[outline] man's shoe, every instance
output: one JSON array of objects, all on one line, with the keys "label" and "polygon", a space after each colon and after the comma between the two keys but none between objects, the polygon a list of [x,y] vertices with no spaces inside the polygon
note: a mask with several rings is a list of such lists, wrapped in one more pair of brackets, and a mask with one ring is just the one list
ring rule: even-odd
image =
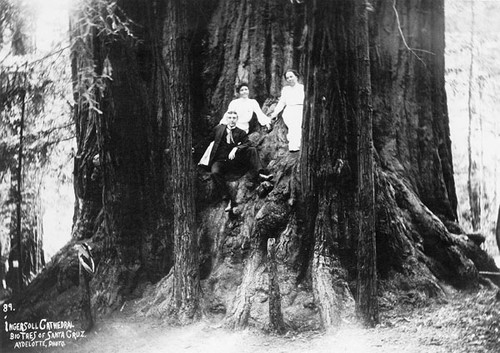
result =
[{"label": "man's shoe", "polygon": [[274,176],[271,174],[261,174],[263,173],[259,174],[259,178],[263,181],[268,181],[272,180]]},{"label": "man's shoe", "polygon": [[233,201],[229,200],[228,204],[224,211],[227,212],[231,212],[233,207],[232,202]]}]

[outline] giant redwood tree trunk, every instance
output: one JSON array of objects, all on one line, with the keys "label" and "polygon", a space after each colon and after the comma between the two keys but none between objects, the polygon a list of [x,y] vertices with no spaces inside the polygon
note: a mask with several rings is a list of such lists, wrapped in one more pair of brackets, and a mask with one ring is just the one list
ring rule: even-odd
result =
[{"label": "giant redwood tree trunk", "polygon": [[165,66],[163,87],[167,103],[166,117],[169,123],[169,131],[171,170],[171,177],[174,225],[173,230],[175,259],[173,273],[174,304],[181,317],[190,320],[199,315],[200,287],[199,250],[197,233],[195,225],[194,184],[194,173],[192,157],[192,133],[191,124],[193,113],[190,87],[189,42],[189,34],[187,6],[182,0],[170,1],[165,9],[166,15],[164,33],[164,48]]},{"label": "giant redwood tree trunk", "polygon": [[[81,43],[75,53],[74,72],[77,79],[75,90],[79,104],[76,114],[79,151],[75,169],[79,204],[74,233],[77,239],[93,238],[98,247],[97,256],[112,266],[101,267],[102,272],[96,276],[94,287],[115,293],[104,298],[108,306],[119,303],[134,290],[139,282],[160,280],[173,267],[173,312],[179,312],[187,319],[195,317],[198,312],[199,282],[198,245],[195,226],[194,177],[191,154],[192,146],[193,97],[191,72],[193,24],[187,22],[187,4],[180,1],[142,3],[130,0],[117,2],[118,7],[95,6],[82,12],[87,18],[75,29],[74,40]],[[113,20],[113,27],[98,21],[109,17]],[[90,32],[86,31],[85,23],[94,22]]]},{"label": "giant redwood tree trunk", "polygon": [[[143,312],[169,318],[172,301],[168,296],[175,287],[178,307],[186,309],[187,317],[196,317],[198,302],[204,313],[217,316],[233,327],[269,325],[269,278],[279,285],[279,295],[272,296],[272,308],[281,308],[284,326],[315,329],[336,327],[357,309],[368,325],[377,322],[377,294],[419,291],[423,297],[442,295],[441,282],[465,288],[477,284],[479,270],[492,270],[495,266],[479,248],[462,236],[456,223],[456,204],[444,83],[444,19],[443,0],[410,0],[344,1],[308,0],[303,3],[278,0],[153,1],[120,0],[120,16],[129,15],[131,37],[121,32],[93,29],[88,36],[82,27],[75,39],[86,39],[74,50],[77,99],[91,91],[93,99],[75,108],[79,148],[75,166],[79,204],[74,238],[86,238],[97,246],[98,273],[90,286],[97,293],[93,301],[104,307],[122,302],[138,283],[157,280],[172,270],[141,303]],[[196,208],[193,204],[191,142],[197,159],[208,145],[207,134],[217,123],[233,97],[235,84],[248,79],[251,95],[270,113],[283,84],[281,75],[288,66],[302,70],[306,89],[303,130],[303,145],[300,157],[287,151],[286,127],[280,118],[269,133],[256,127],[250,137],[274,178],[272,183],[255,184],[245,177],[228,181],[238,205],[233,214],[226,214],[207,173],[199,168],[195,181]],[[270,277],[266,264],[268,239],[277,245]],[[187,23],[184,5],[188,6],[191,21]],[[72,256],[69,248],[60,259]]]},{"label": "giant redwood tree trunk", "polygon": [[[385,0],[364,4],[370,12],[370,69],[367,74],[357,59],[363,49],[354,19],[355,5],[349,2],[307,2],[308,33],[306,61],[306,107],[304,119],[304,146],[301,158],[302,183],[308,219],[306,234],[314,235],[312,274],[314,289],[324,324],[336,326],[350,297],[347,284],[357,291],[357,305],[376,317],[376,306],[370,309],[363,300],[374,295],[376,286],[361,288],[362,280],[353,287],[351,279],[369,272],[374,280],[376,265],[381,279],[378,283],[382,288],[405,285],[435,295],[440,293],[439,282],[444,279],[458,286],[472,286],[477,279],[478,258],[467,258],[462,239],[449,232],[445,224],[455,231],[456,204],[444,83],[444,10],[442,1],[419,1],[399,2]],[[357,147],[370,145],[362,141],[369,138],[361,124],[369,123],[369,104],[361,98],[367,93],[357,87],[366,87],[366,82],[371,82],[373,102],[373,131],[376,163],[374,184],[369,181],[370,168],[363,162],[369,154]],[[375,192],[377,264],[371,263],[364,247],[373,247],[365,237],[369,227],[360,235],[359,228],[369,225],[369,216],[370,199],[356,198],[356,189]],[[358,269],[350,263],[353,255],[358,257]],[[355,214],[357,204],[362,212]]]},{"label": "giant redwood tree trunk", "polygon": [[[419,216],[415,211],[422,212],[421,208],[409,210],[409,197],[416,200],[420,199],[427,209],[425,213],[432,213],[446,224],[456,220],[456,198],[454,184],[444,79],[444,6],[442,1],[414,1],[404,2],[380,1],[371,21],[372,65],[372,82],[374,101],[374,141],[380,165],[377,174],[378,197],[391,197],[402,211],[409,212],[411,221],[404,237],[410,235],[410,241],[415,243],[411,252],[392,254],[388,247],[393,247],[395,239],[400,238],[395,244],[403,244],[407,242],[398,236],[400,224],[408,222],[395,221],[391,227],[387,222],[396,220],[380,207],[377,211],[378,225],[378,263],[382,266],[381,273],[385,275],[390,263],[405,267],[404,263],[423,253],[429,260],[430,270],[439,278],[460,272],[463,278],[455,277],[456,282],[466,284],[468,279],[476,278],[477,274],[469,261],[463,261],[445,227],[439,224],[439,231],[429,234],[418,222]],[[396,192],[387,190],[385,184],[386,178],[402,180],[400,186],[395,188]],[[406,191],[400,195],[401,186]],[[460,258],[457,264],[452,258]],[[440,223],[435,219],[436,226]]]},{"label": "giant redwood tree trunk", "polygon": [[371,32],[372,83],[374,94],[374,134],[375,146],[379,154],[381,166],[405,178],[411,187],[430,210],[443,219],[456,220],[456,207],[457,203],[454,184],[451,147],[444,81],[444,5],[442,1],[388,1],[377,1],[376,11],[372,13]]},{"label": "giant redwood tree trunk", "polygon": [[358,222],[357,267],[358,275],[357,280],[356,305],[358,316],[366,325],[373,326],[378,323],[378,295],[376,257],[375,208],[374,155],[372,128],[372,106],[368,20],[369,11],[373,9],[367,0],[362,0],[355,3],[355,21],[357,69],[357,107],[356,122],[358,134],[357,149],[358,158],[357,171],[357,196],[356,203]]},{"label": "giant redwood tree trunk", "polygon": [[[167,125],[164,94],[159,83],[162,78],[159,68],[163,61],[159,48],[161,8],[154,3],[149,3],[145,6],[134,1],[120,1],[118,5],[122,12],[108,13],[109,7],[95,5],[80,12],[79,16],[87,16],[83,21],[76,20],[73,35],[75,55],[73,65],[76,98],[75,117],[77,128],[78,153],[75,163],[75,180],[78,202],[74,231],[75,239],[93,238],[97,243],[96,258],[114,265],[101,267],[103,277],[97,276],[95,287],[111,291],[116,294],[105,298],[109,306],[115,305],[132,292],[139,281],[147,280],[154,281],[166,274],[171,267],[173,250],[171,229],[173,221],[170,204],[170,189],[166,150],[168,142]],[[99,21],[111,15],[115,24],[113,28]],[[124,28],[129,19],[133,23]],[[88,29],[84,26],[89,23],[93,23]]]},{"label": "giant redwood tree trunk", "polygon": [[327,326],[338,326],[346,310],[345,305],[350,302],[351,293],[348,289],[347,276],[342,261],[346,251],[354,255],[357,247],[358,275],[356,301],[359,314],[367,324],[375,324],[378,320],[375,251],[375,231],[373,149],[371,134],[371,89],[368,41],[368,5],[365,1],[343,2],[314,1],[307,5],[312,15],[308,15],[308,40],[306,68],[307,85],[304,127],[304,144],[301,160],[302,181],[307,212],[307,233],[312,235],[314,244],[312,271],[314,291],[320,306],[323,323]]}]

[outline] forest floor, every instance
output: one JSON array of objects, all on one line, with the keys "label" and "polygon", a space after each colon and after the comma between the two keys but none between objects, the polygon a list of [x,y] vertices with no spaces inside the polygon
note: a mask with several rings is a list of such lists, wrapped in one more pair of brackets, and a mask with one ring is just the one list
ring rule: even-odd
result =
[{"label": "forest floor", "polygon": [[374,329],[363,329],[351,323],[345,323],[341,330],[335,333],[316,332],[288,333],[282,336],[269,334],[257,329],[249,329],[237,331],[227,330],[218,323],[207,319],[192,325],[180,327],[167,327],[156,321],[138,316],[132,307],[132,302],[126,304],[122,311],[97,323],[95,329],[83,339],[68,344],[63,348],[53,352],[92,353],[211,353],[257,353],[261,352],[272,353],[324,352],[375,353],[383,352],[406,353],[439,353],[443,352],[458,353],[500,352],[500,302],[497,298],[497,290],[483,289],[472,292],[452,292],[446,299],[434,300],[425,304],[412,302],[410,298],[392,308],[381,310],[381,323]]}]

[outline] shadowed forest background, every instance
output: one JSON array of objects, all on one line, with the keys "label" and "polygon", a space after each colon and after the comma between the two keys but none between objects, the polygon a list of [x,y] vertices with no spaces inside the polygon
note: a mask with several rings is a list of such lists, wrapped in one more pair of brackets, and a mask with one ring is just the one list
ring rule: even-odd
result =
[{"label": "shadowed forest background", "polygon": [[[207,316],[217,318],[229,328],[258,327],[278,332],[335,329],[355,317],[369,327],[379,324],[379,314],[408,300],[419,305],[457,290],[472,290],[499,285],[494,257],[498,257],[500,205],[498,97],[500,71],[496,62],[500,49],[499,1],[284,1],[168,1],[96,0],[51,2],[0,0],[0,251],[1,300],[17,305],[16,320],[69,319],[90,330],[94,319],[106,317],[133,299],[138,314],[172,323],[190,323]],[[210,133],[235,95],[235,84],[247,80],[251,94],[269,116],[285,83],[281,75],[290,67],[300,70],[306,91],[301,155],[288,154],[285,124],[278,118],[271,132],[254,125],[250,137],[275,179],[255,186],[245,177],[229,181],[239,205],[234,214],[226,214],[206,170],[195,166],[210,141]],[[97,271],[90,281],[89,298],[82,295],[82,274],[78,264],[76,245],[84,241],[92,247]]]}]

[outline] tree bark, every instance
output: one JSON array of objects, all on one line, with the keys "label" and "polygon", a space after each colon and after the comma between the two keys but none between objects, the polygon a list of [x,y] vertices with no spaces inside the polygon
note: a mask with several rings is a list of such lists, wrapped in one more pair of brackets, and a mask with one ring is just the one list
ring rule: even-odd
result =
[{"label": "tree bark", "polygon": [[91,280],[90,276],[79,262],[79,292],[78,294],[79,298],[79,302],[81,329],[86,332],[90,331],[94,324],[93,316],[92,312],[91,301],[90,280]]},{"label": "tree bark", "polygon": [[355,16],[357,43],[357,59],[358,111],[356,115],[356,123],[358,131],[358,142],[357,151],[358,155],[357,178],[357,208],[359,223],[357,258],[357,268],[358,274],[357,283],[356,306],[358,315],[365,325],[373,327],[378,321],[377,273],[376,262],[375,206],[374,155],[372,132],[372,114],[371,91],[370,64],[368,29],[368,9],[371,5],[366,0],[356,1]]},{"label": "tree bark", "polygon": [[276,251],[276,238],[270,238],[267,242],[267,262],[268,266],[269,288],[269,318],[271,330],[282,334],[285,330],[285,326],[281,309],[281,298],[277,268]]},{"label": "tree bark", "polygon": [[226,325],[231,328],[243,328],[247,327],[249,322],[253,301],[259,281],[259,278],[264,275],[265,265],[265,260],[261,249],[253,249],[246,262],[244,270],[242,274],[242,280],[235,293],[235,297],[230,309]]},{"label": "tree bark", "polygon": [[17,179],[16,198],[16,236],[17,258],[18,263],[17,274],[17,294],[21,293],[24,287],[24,267],[23,244],[23,239],[22,218],[21,214],[23,202],[22,190],[23,176],[23,149],[24,139],[23,141],[26,109],[26,88],[24,88],[21,97],[21,118],[19,124],[19,145],[16,175]]},{"label": "tree bark", "polygon": [[456,209],[457,201],[454,184],[451,145],[444,79],[444,1],[404,1],[384,0],[377,3],[370,22],[371,45],[374,49],[371,54],[372,63],[371,68],[374,111],[374,143],[382,168],[395,171],[408,181],[427,207],[442,219],[457,220]]},{"label": "tree bark", "polygon": [[175,297],[174,303],[181,316],[188,320],[192,320],[199,316],[200,283],[198,239],[195,224],[194,185],[194,174],[192,157],[192,133],[191,129],[192,113],[192,101],[190,88],[189,51],[189,28],[187,22],[188,15],[185,2],[181,0],[174,0],[167,3],[164,33],[165,80],[164,85],[167,108],[166,114],[169,121],[169,132],[171,169],[171,176],[174,217],[174,227],[173,231],[175,260],[173,272]]},{"label": "tree bark", "polygon": [[[132,294],[141,281],[157,281],[173,267],[173,252],[171,190],[168,177],[169,161],[165,149],[168,139],[164,93],[161,89],[159,68],[162,64],[161,41],[163,21],[165,16],[159,3],[155,1],[144,4],[131,0],[118,1],[119,13],[108,12],[115,7],[102,6],[101,2],[94,4],[95,8],[81,8],[72,22],[73,58],[72,66],[75,101],[74,113],[78,148],[75,164],[75,191],[77,198],[72,236],[77,239],[94,239],[98,248],[104,253],[108,266],[100,266],[92,284],[98,288],[95,300],[102,302],[108,310],[120,306],[122,301]],[[114,20],[114,26],[102,23],[103,18]],[[90,6],[82,2],[81,6]],[[105,290],[112,294],[105,295]]]},{"label": "tree bark", "polygon": [[97,128],[96,124],[97,112],[90,108],[90,104],[86,99],[86,94],[93,99],[97,96],[95,90],[90,89],[93,83],[89,74],[89,68],[94,67],[94,54],[96,43],[95,32],[86,33],[86,29],[79,25],[80,21],[91,21],[91,18],[86,18],[83,12],[75,12],[70,19],[70,33],[71,39],[79,48],[73,52],[71,64],[74,106],[73,107],[73,119],[75,126],[75,130],[77,149],[74,159],[74,167],[73,171],[74,179],[75,203],[72,232],[72,237],[76,239],[89,239],[94,232],[96,218],[102,207],[102,187],[99,182],[100,180],[102,185],[102,172],[98,174],[99,180],[91,179],[96,167],[93,162],[95,156],[103,160],[103,156],[98,156],[99,152],[97,140]]},{"label": "tree bark", "polygon": [[[350,315],[352,296],[347,284],[348,274],[344,267],[343,259],[350,258],[355,254],[359,226],[356,219],[355,203],[356,197],[356,177],[358,168],[357,141],[357,122],[349,114],[360,115],[370,114],[368,110],[369,88],[369,75],[367,76],[363,39],[366,35],[359,36],[364,29],[356,16],[356,3],[319,1],[309,1],[306,14],[308,33],[305,70],[306,84],[306,100],[303,127],[303,147],[301,153],[301,179],[307,216],[305,234],[312,234],[314,244],[312,270],[314,293],[319,304],[323,324],[327,327],[337,327],[340,323],[343,315]],[[359,106],[360,102],[366,104],[363,108]]]}]

